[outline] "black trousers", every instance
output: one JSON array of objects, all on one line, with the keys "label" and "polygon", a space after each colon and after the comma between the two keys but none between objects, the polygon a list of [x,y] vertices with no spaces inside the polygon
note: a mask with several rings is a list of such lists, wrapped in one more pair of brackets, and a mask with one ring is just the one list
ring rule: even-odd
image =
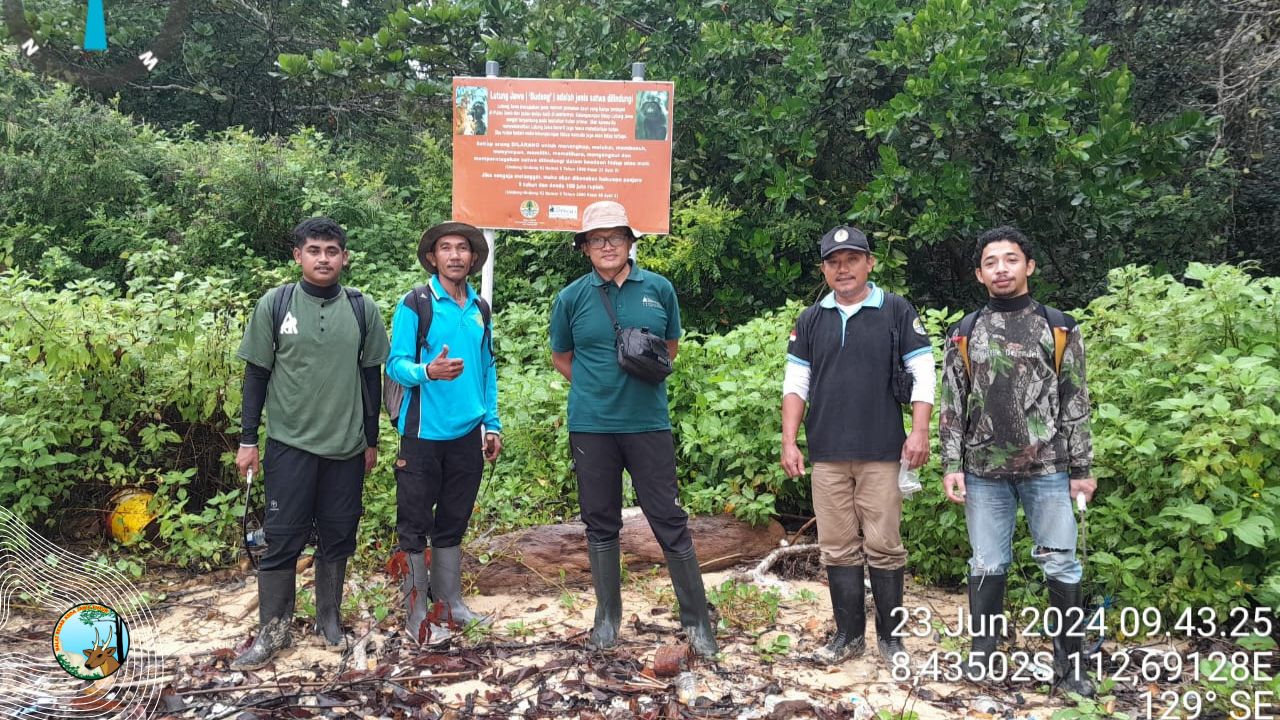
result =
[{"label": "black trousers", "polygon": [[684,553],[693,548],[688,526],[688,515],[679,504],[673,438],[669,431],[609,434],[570,432],[569,440],[578,483],[579,503],[588,541],[600,543],[617,539],[622,528],[622,473],[625,468],[631,477],[642,510],[661,548],[667,553]]},{"label": "black trousers", "polygon": [[397,530],[400,549],[410,553],[424,552],[429,536],[432,547],[452,547],[460,544],[469,522],[482,478],[484,461],[481,440],[481,428],[479,424],[471,431],[455,440],[435,441],[403,436],[395,466],[397,489]]},{"label": "black trousers", "polygon": [[260,570],[277,570],[293,566],[305,545],[314,526],[318,538],[317,559],[334,562],[354,555],[359,518],[362,514],[362,498],[364,474],[364,453],[344,460],[331,460],[268,438],[263,464],[265,477],[266,509],[263,526],[268,547],[260,562]]}]

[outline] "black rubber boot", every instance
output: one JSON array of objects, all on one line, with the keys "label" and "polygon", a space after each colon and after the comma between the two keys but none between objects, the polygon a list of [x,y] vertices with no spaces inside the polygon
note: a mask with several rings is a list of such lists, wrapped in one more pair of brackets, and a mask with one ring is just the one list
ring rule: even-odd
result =
[{"label": "black rubber boot", "polygon": [[893,663],[896,655],[907,652],[901,638],[894,635],[893,631],[900,623],[901,615],[894,612],[903,605],[904,568],[890,570],[871,567],[869,571],[872,593],[875,604],[875,620],[879,653],[888,662]]},{"label": "black rubber boot", "polygon": [[596,600],[596,610],[593,628],[590,635],[589,646],[594,649],[606,649],[616,645],[622,610],[621,594],[620,553],[619,541],[616,539],[602,543],[588,542],[588,554]]},{"label": "black rubber boot", "polygon": [[1000,638],[998,624],[1003,616],[1003,606],[1006,587],[1006,575],[969,576],[969,605],[970,627],[973,634],[970,654],[966,667],[966,675],[972,680],[978,682],[986,680],[990,673],[990,661],[992,654],[996,651]]},{"label": "black rubber boot", "polygon": [[836,631],[825,646],[817,650],[813,656],[815,662],[826,665],[839,664],[850,658],[861,656],[865,650],[865,633],[866,619],[865,615],[864,566],[826,566]]},{"label": "black rubber boot", "polygon": [[444,603],[449,618],[459,626],[465,626],[471,623],[486,625],[491,622],[490,617],[474,614],[464,603],[461,592],[461,545],[444,548],[432,548],[431,573],[431,587],[432,595],[435,599]]},{"label": "black rubber boot", "polygon": [[1065,692],[1073,692],[1088,698],[1095,696],[1096,690],[1086,671],[1087,665],[1082,653],[1082,637],[1078,634],[1068,636],[1067,630],[1077,630],[1084,625],[1075,621],[1083,614],[1083,601],[1080,583],[1070,584],[1050,579],[1048,583],[1050,604],[1061,613],[1064,626],[1056,629],[1053,639],[1054,661],[1054,685]]},{"label": "black rubber boot", "polygon": [[334,646],[342,644],[344,637],[341,622],[341,604],[343,593],[347,558],[335,561],[316,561],[314,587],[316,614],[316,634],[324,636],[327,645]]},{"label": "black rubber boot", "polygon": [[258,633],[252,646],[231,662],[230,667],[236,670],[249,670],[262,668],[268,664],[279,651],[291,646],[291,628],[295,604],[295,570],[291,567],[283,570],[259,571],[258,578],[259,612],[260,624]]},{"label": "black rubber boot", "polygon": [[701,572],[695,552],[692,548],[685,553],[678,555],[670,554],[666,555],[668,568],[679,607],[680,623],[685,631],[690,645],[697,654],[705,658],[713,658],[718,652],[714,628],[711,624],[705,590]]}]

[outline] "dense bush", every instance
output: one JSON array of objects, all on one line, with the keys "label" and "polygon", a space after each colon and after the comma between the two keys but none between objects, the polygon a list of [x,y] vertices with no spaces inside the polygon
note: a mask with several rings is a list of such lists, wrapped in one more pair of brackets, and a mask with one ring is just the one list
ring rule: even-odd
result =
[{"label": "dense bush", "polygon": [[[255,294],[258,273],[289,259],[288,231],[306,215],[329,215],[349,229],[352,250],[363,260],[362,271],[416,268],[414,249],[423,229],[448,215],[448,152],[424,135],[394,148],[395,167],[383,167],[391,152],[357,144],[341,145],[313,130],[302,130],[286,137],[260,138],[237,128],[199,139],[191,129],[165,133],[139,123],[108,106],[92,102],[67,87],[50,87],[33,81],[31,77],[0,62],[0,114],[6,119],[0,141],[0,245],[12,246],[14,263],[28,273],[58,286],[92,277],[120,284],[132,277],[131,256],[142,252],[160,253],[170,269],[179,266],[190,272],[233,276],[239,289]],[[388,182],[389,173],[403,186]]]},{"label": "dense bush", "polygon": [[0,276],[0,370],[0,503],[43,528],[100,508],[114,487],[145,486],[156,490],[161,533],[166,538],[165,559],[216,564],[234,556],[223,515],[238,492],[224,482],[227,473],[221,455],[234,445],[224,431],[240,407],[234,379],[242,371],[231,358],[239,338],[246,298],[230,289],[229,281],[195,279],[179,273],[166,280],[134,284],[124,292],[101,281],[77,281],[57,291],[25,276],[8,273]]},{"label": "dense bush", "polygon": [[1275,552],[1280,516],[1280,279],[1252,279],[1240,267],[1191,265],[1185,284],[1168,276],[1153,277],[1143,268],[1115,270],[1110,277],[1112,292],[1092,302],[1083,318],[1090,357],[1090,385],[1094,405],[1093,428],[1101,494],[1089,516],[1090,571],[1096,584],[1133,605],[1154,604],[1162,607],[1242,605],[1254,600],[1280,606],[1280,556]]}]

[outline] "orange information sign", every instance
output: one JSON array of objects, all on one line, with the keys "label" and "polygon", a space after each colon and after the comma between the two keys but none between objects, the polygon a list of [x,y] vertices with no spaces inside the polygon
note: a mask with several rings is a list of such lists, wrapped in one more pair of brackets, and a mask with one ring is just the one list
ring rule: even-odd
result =
[{"label": "orange information sign", "polygon": [[636,232],[665,235],[669,230],[673,82],[571,80],[457,77],[453,82],[453,219],[484,228],[577,231],[584,208],[597,200],[616,200],[624,205]]}]

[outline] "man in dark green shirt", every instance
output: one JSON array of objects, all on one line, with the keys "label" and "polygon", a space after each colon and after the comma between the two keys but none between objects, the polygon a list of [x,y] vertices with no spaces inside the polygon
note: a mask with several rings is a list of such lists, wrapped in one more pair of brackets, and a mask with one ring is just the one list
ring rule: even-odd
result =
[{"label": "man in dark green shirt", "polygon": [[343,269],[349,263],[345,230],[328,218],[311,218],[295,227],[293,257],[303,270],[300,283],[271,289],[258,302],[236,356],[247,362],[243,390],[241,445],[236,460],[239,473],[259,472],[258,430],[264,399],[268,418],[265,469],[266,511],[264,521],[267,550],[261,561],[258,578],[260,629],[252,647],[231,662],[239,670],[265,666],[279,650],[289,646],[295,595],[295,563],[314,526],[318,540],[315,568],[316,631],[332,646],[342,642],[340,607],[347,559],[354,553],[357,527],[362,510],[363,477],[376,464],[381,366],[387,358],[389,342],[380,314],[371,299],[338,284]]},{"label": "man in dark green shirt", "polygon": [[567,412],[571,450],[578,482],[580,508],[586,532],[597,606],[590,642],[594,648],[614,646],[621,617],[619,534],[622,528],[622,473],[625,468],[631,477],[642,509],[664,553],[680,608],[681,622],[695,651],[708,658],[718,651],[709,617],[704,588],[684,510],[679,506],[674,453],[665,383],[654,384],[629,375],[618,365],[614,324],[605,303],[610,303],[621,327],[645,328],[666,342],[670,359],[676,356],[681,329],[678,302],[669,280],[637,266],[628,254],[636,238],[621,204],[604,200],[585,208],[582,229],[575,237],[575,246],[591,261],[593,270],[561,290],[552,309],[550,334],[554,367],[571,383]]}]

